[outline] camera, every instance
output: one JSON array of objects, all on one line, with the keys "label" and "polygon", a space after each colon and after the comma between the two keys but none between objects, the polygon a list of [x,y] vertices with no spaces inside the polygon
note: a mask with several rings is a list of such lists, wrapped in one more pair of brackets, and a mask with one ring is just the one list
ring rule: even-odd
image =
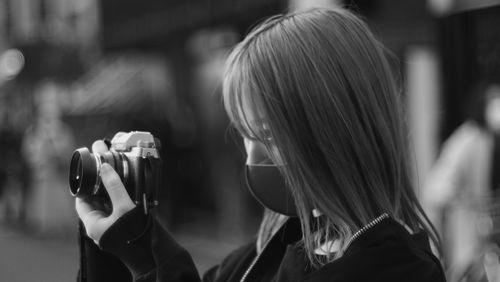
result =
[{"label": "camera", "polygon": [[148,209],[158,205],[158,190],[161,183],[161,171],[162,163],[159,152],[161,143],[148,132],[137,131],[127,132],[117,132],[110,143],[108,142],[109,151],[102,153],[91,153],[87,147],[76,149],[73,153],[70,164],[69,181],[70,193],[75,197],[83,198],[92,197],[99,197],[109,201],[109,197],[100,179],[100,171],[103,163],[107,163],[113,167],[120,177],[128,193],[135,204],[143,207],[146,214]]}]

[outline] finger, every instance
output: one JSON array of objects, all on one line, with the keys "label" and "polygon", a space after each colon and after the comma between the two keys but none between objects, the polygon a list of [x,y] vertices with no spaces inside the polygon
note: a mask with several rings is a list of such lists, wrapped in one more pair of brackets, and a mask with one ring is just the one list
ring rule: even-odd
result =
[{"label": "finger", "polygon": [[111,209],[111,208],[106,207],[105,203],[100,199],[98,198],[85,198],[87,199],[76,198],[75,203],[75,207],[77,211],[78,214],[82,213],[83,214],[90,212],[94,210],[99,210],[101,211],[110,213]]},{"label": "finger", "polygon": [[96,140],[92,145],[92,152],[95,153],[103,153],[108,151],[109,150],[107,146],[103,140]]},{"label": "finger", "polygon": [[79,217],[82,221],[86,228],[88,228],[94,225],[101,219],[106,217],[107,216],[103,211],[96,209],[90,204],[84,200],[77,198],[75,202],[75,206]]},{"label": "finger", "polygon": [[79,198],[76,198],[75,201],[75,208],[79,217],[82,218],[82,216],[83,216],[95,210],[95,208],[91,205],[85,201]]},{"label": "finger", "polygon": [[111,200],[113,208],[113,213],[118,212],[123,213],[128,211],[134,208],[135,206],[127,192],[119,176],[108,163],[104,163],[101,168],[101,179]]}]

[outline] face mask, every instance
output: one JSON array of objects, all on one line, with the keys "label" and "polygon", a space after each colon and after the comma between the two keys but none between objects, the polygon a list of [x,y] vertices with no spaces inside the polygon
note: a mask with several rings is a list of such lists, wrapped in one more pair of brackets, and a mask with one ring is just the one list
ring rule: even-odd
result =
[{"label": "face mask", "polygon": [[264,164],[264,163],[258,164],[246,164],[245,174],[246,182],[248,188],[254,197],[265,207],[275,212],[289,216],[297,216],[295,204],[290,190],[287,186],[277,166],[271,163]]}]

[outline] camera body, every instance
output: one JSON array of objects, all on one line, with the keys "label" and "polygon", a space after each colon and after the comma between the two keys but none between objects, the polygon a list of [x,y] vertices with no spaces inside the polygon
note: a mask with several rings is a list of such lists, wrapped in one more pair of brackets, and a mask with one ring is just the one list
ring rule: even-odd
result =
[{"label": "camera body", "polygon": [[109,151],[102,153],[92,153],[86,147],[75,150],[71,159],[69,180],[70,186],[70,192],[73,196],[82,198],[89,197],[100,197],[109,201],[109,198],[99,176],[103,162],[111,165],[120,177],[129,195],[136,205],[143,206],[146,213],[148,208],[158,205],[158,190],[161,183],[161,171],[162,163],[159,150],[160,146],[159,141],[153,137],[152,133],[139,131],[126,132],[117,132],[109,144]]}]

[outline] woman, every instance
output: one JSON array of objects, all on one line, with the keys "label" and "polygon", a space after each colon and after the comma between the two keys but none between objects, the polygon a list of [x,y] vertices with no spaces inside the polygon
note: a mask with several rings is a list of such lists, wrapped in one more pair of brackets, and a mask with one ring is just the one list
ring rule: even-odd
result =
[{"label": "woman", "polygon": [[[256,241],[233,252],[222,263],[205,274],[203,281],[445,281],[440,264],[430,249],[428,235],[437,244],[436,235],[418,202],[411,184],[399,94],[382,46],[359,18],[344,9],[317,9],[309,11],[275,17],[258,26],[234,49],[228,60],[223,89],[225,106],[232,122],[244,138],[247,152],[247,178],[250,190],[267,209]],[[89,235],[103,249],[116,255],[127,265],[136,281],[200,281],[189,254],[153,220],[147,220],[131,201],[114,171],[106,165],[100,175],[113,202],[113,211],[109,216],[87,202],[77,199],[76,207]],[[93,145],[94,151],[107,150],[101,141]]]}]

